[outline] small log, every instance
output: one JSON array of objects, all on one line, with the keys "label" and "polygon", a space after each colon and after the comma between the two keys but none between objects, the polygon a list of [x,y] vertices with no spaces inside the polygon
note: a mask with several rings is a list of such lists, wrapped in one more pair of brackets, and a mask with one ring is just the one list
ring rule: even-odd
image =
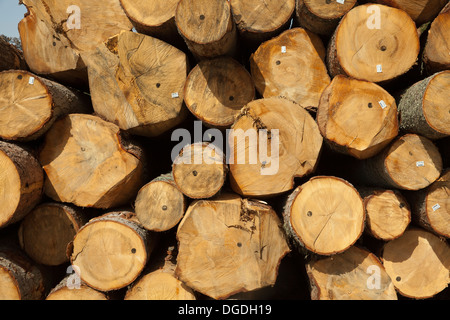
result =
[{"label": "small log", "polygon": [[31,151],[19,145],[6,142],[0,141],[0,201],[1,205],[0,214],[0,229],[21,220],[41,201],[43,193],[44,175],[42,168],[39,162]]},{"label": "small log", "polygon": [[188,112],[183,105],[183,90],[188,71],[188,64],[186,56],[183,52],[165,42],[149,36],[128,31],[123,31],[118,36],[114,36],[98,47],[94,53],[83,56],[88,65],[89,83],[93,106],[96,113],[105,119],[118,125],[121,129],[137,135],[152,137],[160,135],[183,121]]},{"label": "small log", "polygon": [[341,178],[328,176],[316,176],[295,189],[288,197],[283,211],[284,229],[294,245],[302,251],[307,250],[320,255],[331,255],[345,251],[353,245],[363,233],[365,219],[364,204],[357,190],[348,182]]},{"label": "small log", "polygon": [[55,286],[47,296],[45,300],[63,300],[68,301],[73,300],[77,301],[92,300],[109,300],[107,295],[104,293],[94,289],[83,283],[78,279],[74,282],[69,274],[56,286]]},{"label": "small log", "polygon": [[23,52],[21,51],[13,45],[7,42],[4,38],[0,37],[0,71],[7,70],[16,69],[25,70],[29,69],[23,56]]},{"label": "small log", "polygon": [[450,45],[450,4],[447,4],[440,14],[434,19],[428,32],[428,35],[423,54],[422,60],[424,63],[426,71],[431,74],[441,71],[450,69],[450,55],[448,50],[442,48],[448,48]]},{"label": "small log", "polygon": [[449,217],[450,213],[450,169],[446,169],[439,179],[426,188],[421,190],[409,193],[408,197],[412,207],[412,211],[413,221],[419,226],[440,236],[450,238],[450,221]]},{"label": "small log", "polygon": [[89,96],[77,90],[64,86],[58,83],[35,75],[29,72],[20,70],[9,71],[4,71],[0,73],[0,86],[2,90],[0,97],[0,137],[7,140],[28,141],[35,140],[42,136],[51,126],[55,120],[70,113],[88,113],[92,112],[92,108]]},{"label": "small log", "polygon": [[399,101],[398,107],[400,116],[400,129],[404,132],[415,133],[426,137],[433,140],[440,139],[450,135],[450,123],[449,119],[450,113],[450,102],[448,98],[448,93],[450,90],[450,70],[437,73],[422,80],[409,87],[402,95]]},{"label": "small log", "polygon": [[181,150],[179,155],[175,159],[172,166],[172,173],[174,182],[180,191],[186,196],[192,199],[210,198],[217,194],[222,188],[225,182],[228,172],[228,168],[225,156],[221,150],[212,144],[206,143],[195,143],[186,146]]},{"label": "small log", "polygon": [[414,134],[406,134],[396,138],[392,143],[381,152],[375,156],[355,164],[352,169],[352,174],[356,182],[363,185],[390,189],[391,188],[405,190],[417,190],[422,189],[428,186],[438,179],[443,168],[442,162],[442,158],[437,147],[427,138]]},{"label": "small log", "polygon": [[447,288],[450,281],[449,275],[450,265],[450,248],[447,242],[443,241],[437,236],[430,232],[416,228],[411,228],[404,233],[400,238],[388,242],[384,247],[382,257],[383,264],[386,271],[392,280],[398,292],[403,296],[416,299],[423,299],[430,298]]},{"label": "small log", "polygon": [[361,159],[365,159],[373,156],[378,153],[384,148],[397,136],[399,128],[397,117],[397,108],[395,100],[386,90],[374,83],[349,78],[338,74],[322,94],[317,112],[316,120],[322,135],[333,150]]},{"label": "small log", "polygon": [[70,260],[72,265],[75,270],[79,270],[81,280],[94,289],[104,292],[121,289],[132,283],[140,275],[146,264],[152,251],[153,243],[150,233],[143,228],[135,217],[134,213],[127,211],[118,211],[116,212],[109,212],[99,217],[92,219],[79,230],[73,241],[73,251]]},{"label": "small log", "polygon": [[67,254],[67,247],[81,227],[88,221],[88,214],[80,208],[65,204],[59,203],[47,202],[39,205],[30,212],[21,222],[18,234],[20,245],[23,251],[37,263],[49,266],[57,266],[69,261]]},{"label": "small log", "polygon": [[234,21],[236,23],[239,34],[242,40],[248,45],[255,46],[276,36],[289,27],[290,20],[295,10],[295,0],[280,1],[276,0],[262,1],[264,0],[231,0],[230,3]]},{"label": "small log", "polygon": [[327,62],[328,69],[332,77],[342,73],[354,78],[383,84],[393,80],[404,74],[411,69],[416,62],[420,51],[420,44],[417,30],[414,22],[407,13],[402,10],[382,5],[370,4],[365,4],[353,8],[343,17],[335,31],[328,45]]},{"label": "small log", "polygon": [[397,294],[393,283],[380,261],[374,254],[365,249],[360,248],[356,246],[353,246],[344,252],[330,257],[315,259],[306,264],[307,274],[310,282],[311,300],[397,300]]},{"label": "small log", "polygon": [[87,0],[80,0],[75,4],[69,1],[59,1],[21,0],[20,2],[25,5],[28,11],[24,18],[20,21],[18,26],[25,59],[33,73],[49,76],[62,83],[78,87],[86,87],[88,78],[87,79],[86,67],[80,54],[92,51],[107,38],[116,34],[123,30],[131,30],[132,25],[120,5],[119,0],[109,0],[98,2]]},{"label": "small log", "polygon": [[365,232],[377,239],[385,241],[389,241],[397,238],[401,236],[409,225],[411,221],[411,211],[410,206],[406,198],[397,190],[392,190],[369,188],[358,188],[358,190],[363,199],[366,213],[366,219]]},{"label": "small log", "polygon": [[119,0],[126,14],[129,18],[137,32],[154,37],[176,46],[183,42],[183,41],[178,32],[175,22],[175,14],[177,6],[180,0],[169,0],[145,1],[123,0]]},{"label": "small log", "polygon": [[185,216],[178,227],[177,238],[179,245],[175,275],[189,287],[214,299],[224,299],[236,293],[255,290],[264,287],[273,285],[276,281],[278,267],[282,259],[289,251],[287,243],[278,217],[271,207],[260,202],[244,199],[234,194],[224,194],[213,199],[194,201],[190,206]]},{"label": "small log", "polygon": [[171,173],[157,177],[142,187],[138,193],[135,202],[135,210],[136,216],[144,228],[151,231],[160,232],[169,230],[176,226],[184,216],[187,205],[185,196],[178,188]]},{"label": "small log", "polygon": [[382,4],[394,7],[403,10],[411,16],[418,26],[422,25],[424,23],[432,21],[440,11],[447,3],[447,0],[418,0],[414,1],[406,0],[375,0],[376,3]]},{"label": "small log", "polygon": [[259,99],[251,102],[244,107],[234,124],[228,138],[230,149],[227,153],[230,170],[230,185],[236,193],[246,196],[259,197],[270,197],[281,194],[294,188],[294,177],[303,177],[314,172],[317,164],[322,147],[323,139],[315,122],[311,115],[301,106],[284,98],[274,97],[273,98]]},{"label": "small log", "polygon": [[223,129],[231,126],[242,107],[254,99],[255,95],[255,89],[252,77],[245,67],[231,57],[220,57],[201,61],[192,69],[187,78],[184,91],[184,100],[188,109],[199,119],[209,126]]},{"label": "small log", "polygon": [[47,196],[58,202],[68,202],[80,207],[91,207],[105,209],[126,204],[135,196],[144,183],[145,177],[144,165],[145,159],[141,148],[126,137],[117,126],[92,115],[78,114],[72,114],[57,120],[47,133],[39,157],[40,161],[47,175],[44,189]]},{"label": "small log", "polygon": [[307,109],[314,110],[317,108],[321,94],[326,87],[331,81],[324,63],[319,52],[325,51],[322,41],[315,35],[301,28],[294,28],[284,32],[278,36],[261,44],[256,51],[250,56],[250,69],[257,91],[265,98],[277,96],[282,96],[294,101]]},{"label": "small log", "polygon": [[197,60],[201,60],[207,58],[211,58],[223,55],[235,56],[237,53],[237,35],[236,26],[232,18],[230,2],[221,0],[181,0],[178,4],[175,16],[175,21],[179,32],[183,38],[188,48]]},{"label": "small log", "polygon": [[295,14],[296,22],[302,27],[309,30],[314,33],[325,36],[330,36],[334,32],[342,17],[356,5],[357,1],[355,0],[347,0],[343,3],[332,0],[325,1],[303,0],[296,0],[296,9]]}]

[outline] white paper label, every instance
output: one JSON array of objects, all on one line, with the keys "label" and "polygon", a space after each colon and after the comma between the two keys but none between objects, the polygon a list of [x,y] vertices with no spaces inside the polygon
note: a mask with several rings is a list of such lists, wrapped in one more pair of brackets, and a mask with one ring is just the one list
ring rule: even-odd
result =
[{"label": "white paper label", "polygon": [[34,84],[35,77],[34,79],[34,77],[30,77],[29,80],[29,84]]},{"label": "white paper label", "polygon": [[416,166],[419,167],[424,167],[425,166],[424,161],[418,161],[417,163],[416,161]]},{"label": "white paper label", "polygon": [[436,205],[432,206],[433,211],[435,211],[439,209],[440,207],[440,205],[438,204],[434,204]]},{"label": "white paper label", "polygon": [[337,3],[344,4],[345,2],[345,0],[336,0]]},{"label": "white paper label", "polygon": [[379,102],[379,103],[382,109],[386,108],[387,107],[386,103],[382,100],[380,101]]},{"label": "white paper label", "polygon": [[281,48],[281,52],[284,53],[286,53],[286,46],[282,46]]},{"label": "white paper label", "polygon": [[172,93],[171,96],[173,98],[178,98],[179,96],[178,92],[174,92],[176,93]]},{"label": "white paper label", "polygon": [[381,73],[382,71],[382,65],[380,64],[376,66],[377,73]]}]

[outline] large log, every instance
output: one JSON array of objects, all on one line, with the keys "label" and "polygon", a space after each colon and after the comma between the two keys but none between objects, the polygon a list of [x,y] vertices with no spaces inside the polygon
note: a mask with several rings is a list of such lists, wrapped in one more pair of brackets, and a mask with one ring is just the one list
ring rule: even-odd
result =
[{"label": "large log", "polygon": [[1,205],[0,214],[0,228],[2,228],[19,221],[25,217],[42,199],[44,179],[44,174],[41,165],[33,153],[28,149],[16,144],[0,141],[0,201]]},{"label": "large log", "polygon": [[109,0],[98,2],[87,0],[80,0],[75,3],[70,0],[20,0],[27,8],[28,12],[18,25],[25,59],[29,66],[31,71],[37,74],[50,76],[63,83],[84,88],[87,84],[86,68],[80,53],[90,52],[109,37],[118,33],[122,30],[131,30],[132,25],[120,5],[119,0]]},{"label": "large log", "polygon": [[13,45],[9,43],[2,37],[0,37],[0,71],[6,70],[17,69],[26,70],[29,69],[23,56],[23,52],[21,51]]},{"label": "large log", "polygon": [[336,151],[361,159],[369,158],[380,152],[385,147],[397,136],[399,126],[397,116],[397,107],[394,97],[381,87],[373,83],[337,75],[324,91],[321,97],[317,112],[316,120],[322,135],[330,146]]},{"label": "large log", "polygon": [[360,248],[356,246],[353,246],[344,252],[330,257],[315,259],[306,263],[306,269],[310,283],[311,299],[314,300],[397,300],[397,294],[392,281],[378,258],[372,253],[365,249]]},{"label": "large log", "polygon": [[302,27],[320,35],[329,36],[333,33],[342,17],[356,5],[357,1],[353,0],[341,1],[341,2],[329,0],[325,1],[305,0],[296,0],[296,10],[295,14],[296,22]]},{"label": "large log", "polygon": [[228,138],[230,149],[227,153],[230,170],[230,184],[234,191],[242,195],[256,197],[269,197],[283,193],[294,188],[294,177],[303,177],[314,172],[317,165],[322,147],[323,139],[313,118],[306,110],[299,105],[284,98],[273,97],[269,98],[254,100],[244,107],[234,124]]},{"label": "large log", "polygon": [[254,99],[255,95],[255,87],[251,76],[244,66],[231,57],[221,57],[201,61],[191,70],[186,80],[184,91],[184,100],[188,109],[199,119],[208,126],[219,128],[226,128],[231,126],[242,107]]},{"label": "large log", "polygon": [[224,299],[234,294],[245,291],[250,291],[275,284],[278,268],[281,260],[289,251],[287,243],[278,217],[271,207],[260,202],[244,199],[234,194],[224,194],[213,199],[195,201],[190,206],[177,231],[177,238],[179,245],[175,275],[189,287],[214,299]]},{"label": "large log", "polygon": [[400,117],[400,129],[404,132],[415,133],[426,137],[433,140],[440,139],[450,135],[450,102],[448,98],[448,93],[450,90],[450,70],[437,73],[422,80],[409,87],[400,97],[398,106]]},{"label": "large log", "polygon": [[179,32],[185,41],[188,48],[197,60],[225,55],[235,56],[237,53],[237,35],[236,26],[232,18],[230,2],[221,0],[181,0],[178,4],[175,16],[175,21]]},{"label": "large log", "polygon": [[90,113],[92,110],[91,102],[89,96],[77,90],[62,85],[56,82],[38,76],[27,71],[11,70],[9,71],[4,71],[0,73],[0,85],[1,89],[0,102],[0,137],[7,140],[29,141],[38,139],[49,129],[56,119],[70,113]]},{"label": "large log", "polygon": [[144,164],[145,160],[142,149],[128,139],[117,126],[92,115],[78,114],[71,114],[57,121],[47,133],[39,157],[40,161],[47,175],[44,189],[47,196],[58,202],[67,202],[82,207],[109,208],[126,204],[135,196],[145,180]]},{"label": "large log", "polygon": [[342,73],[357,79],[378,83],[385,83],[393,80],[404,74],[412,68],[418,58],[420,47],[418,33],[414,22],[407,13],[402,10],[382,5],[366,4],[355,7],[346,14],[340,22],[333,35],[328,45],[327,62],[328,69],[332,77]]},{"label": "large log", "polygon": [[39,205],[35,208],[21,221],[18,236],[20,245],[23,251],[36,262],[43,265],[57,266],[70,261],[67,255],[67,247],[81,227],[88,222],[89,214],[81,209],[70,205],[59,203],[47,202]]},{"label": "large log", "polygon": [[430,232],[416,228],[411,228],[404,233],[400,238],[388,242],[384,247],[382,255],[382,260],[386,271],[392,280],[398,292],[402,295],[410,298],[419,299],[431,298],[448,287],[450,280],[449,272],[450,268],[450,249],[449,244]]},{"label": "large log", "polygon": [[236,23],[239,34],[242,40],[251,47],[259,44],[277,35],[289,27],[290,21],[295,9],[295,0],[280,1],[276,0],[231,0],[230,3],[234,21]]},{"label": "large log", "polygon": [[381,152],[375,156],[357,163],[352,167],[352,175],[354,180],[359,184],[376,187],[406,190],[417,190],[422,189],[428,186],[438,179],[443,168],[442,158],[437,147],[427,138],[414,134],[406,134],[398,137],[387,147]]},{"label": "large log", "polygon": [[136,218],[134,213],[127,211],[118,211],[114,212],[109,212],[99,217],[92,219],[79,230],[73,241],[73,250],[70,256],[70,260],[72,265],[75,270],[79,270],[81,280],[94,289],[104,292],[121,289],[132,283],[142,272],[148,260],[153,248],[153,239],[150,233],[143,228]]},{"label": "large log", "polygon": [[422,24],[433,20],[442,8],[447,4],[448,0],[418,0],[414,1],[406,0],[376,0],[377,3],[386,5],[391,6],[403,10],[411,16],[411,17],[419,27]]},{"label": "large log", "polygon": [[178,49],[156,38],[128,31],[122,31],[118,36],[114,36],[98,47],[94,53],[82,55],[88,66],[89,84],[93,107],[96,113],[105,119],[116,124],[122,129],[138,135],[153,137],[161,134],[183,121],[188,112],[183,105],[183,90],[188,71],[188,62],[185,54]]},{"label": "large log", "polygon": [[330,78],[325,65],[321,57],[321,53],[325,51],[322,40],[315,35],[301,28],[294,28],[284,32],[278,36],[261,44],[255,52],[250,56],[250,70],[255,83],[256,88],[262,97],[267,98],[277,96],[282,96],[294,101],[307,109],[315,110],[318,106],[320,97],[323,91],[330,82]]},{"label": "large log", "polygon": [[450,69],[450,56],[448,50],[444,49],[450,47],[450,4],[447,4],[439,15],[434,19],[428,32],[428,35],[422,58],[427,72],[431,74],[441,71]]},{"label": "large log", "polygon": [[321,255],[331,255],[342,252],[354,245],[364,231],[365,215],[363,202],[357,190],[348,182],[340,178],[324,176],[315,176],[305,183],[296,188],[288,197],[283,210],[284,228],[293,245],[304,252],[311,252]]}]

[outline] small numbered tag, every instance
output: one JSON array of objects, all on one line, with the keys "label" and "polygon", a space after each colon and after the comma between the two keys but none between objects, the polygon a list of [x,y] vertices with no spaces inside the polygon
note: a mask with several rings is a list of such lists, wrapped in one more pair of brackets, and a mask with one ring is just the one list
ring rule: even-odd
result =
[{"label": "small numbered tag", "polygon": [[382,65],[380,64],[376,66],[377,73],[382,73]]},{"label": "small numbered tag", "polygon": [[441,208],[439,204],[434,204],[436,205],[432,206],[433,211],[435,211],[439,209],[440,208]]},{"label": "small numbered tag", "polygon": [[30,77],[29,80],[29,84],[34,84],[35,77],[34,79],[34,77]]},{"label": "small numbered tag", "polygon": [[384,109],[388,106],[387,105],[382,99],[380,102],[379,100],[379,105],[380,105],[382,109]]},{"label": "small numbered tag", "polygon": [[424,161],[418,161],[417,163],[416,161],[416,166],[419,167],[424,167],[425,166]]},{"label": "small numbered tag", "polygon": [[336,0],[337,3],[344,4],[345,2],[345,0]]},{"label": "small numbered tag", "polygon": [[172,93],[171,96],[173,98],[178,98],[179,96],[178,92],[174,92],[176,93]]},{"label": "small numbered tag", "polygon": [[284,53],[286,53],[286,46],[282,46],[281,48],[281,52]]}]

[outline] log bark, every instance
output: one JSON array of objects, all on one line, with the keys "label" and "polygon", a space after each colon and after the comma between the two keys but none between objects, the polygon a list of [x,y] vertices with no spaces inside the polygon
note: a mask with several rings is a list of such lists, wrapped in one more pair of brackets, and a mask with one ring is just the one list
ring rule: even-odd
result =
[{"label": "log bark", "polygon": [[450,122],[448,121],[450,112],[450,103],[448,100],[448,93],[450,89],[450,70],[434,74],[416,83],[407,89],[402,95],[399,101],[398,107],[401,120],[400,123],[400,129],[404,132],[415,133],[426,137],[432,140],[440,139],[450,135]]},{"label": "log bark", "polygon": [[174,182],[179,190],[187,197],[194,199],[210,198],[220,192],[225,182],[228,172],[228,167],[226,163],[226,158],[221,149],[214,145],[206,142],[204,143],[194,143],[183,148],[178,156],[174,161],[172,167],[172,173]]},{"label": "log bark", "polygon": [[425,69],[430,75],[437,72],[450,69],[450,56],[448,50],[444,49],[450,47],[450,4],[447,4],[438,16],[434,19],[428,32],[428,35],[423,54],[422,60],[425,66]]},{"label": "log bark", "polygon": [[121,129],[137,135],[152,137],[160,135],[183,121],[188,112],[183,105],[183,90],[188,71],[188,62],[185,54],[176,48],[160,40],[145,35],[127,31],[123,31],[117,36],[113,37],[98,47],[94,53],[83,56],[88,66],[90,89],[94,111],[105,119],[118,125]]},{"label": "log bark", "polygon": [[430,298],[445,289],[450,281],[449,275],[450,263],[450,248],[447,242],[441,241],[439,237],[430,232],[417,228],[411,228],[404,233],[401,237],[387,243],[383,249],[382,260],[386,271],[392,280],[398,292],[403,296],[416,299],[423,299]]},{"label": "log bark", "polygon": [[55,120],[70,113],[88,113],[92,112],[92,107],[89,96],[75,89],[70,88],[53,81],[38,76],[29,72],[20,70],[4,71],[0,73],[0,85],[2,89],[2,93],[0,97],[0,137],[7,140],[28,141],[35,140],[41,137],[51,126]]},{"label": "log bark", "polygon": [[365,220],[364,204],[357,190],[348,182],[338,177],[316,176],[298,187],[288,196],[283,212],[284,228],[293,246],[304,252],[306,250],[321,255],[331,255],[345,251],[353,245],[363,233]]},{"label": "log bark", "polygon": [[398,134],[399,126],[397,116],[397,106],[395,100],[386,90],[374,83],[349,78],[338,74],[322,94],[317,112],[316,120],[322,135],[330,146],[336,151],[361,159],[369,158],[377,154],[391,142]]},{"label": "log bark", "polygon": [[[396,291],[391,279],[385,270],[379,259],[372,253],[365,249],[360,248],[356,246],[353,246],[344,252],[327,258],[314,259],[306,264],[306,269],[310,283],[311,299],[314,300],[398,300]],[[379,278],[370,278],[375,273]]]},{"label": "log bark", "polygon": [[342,17],[356,5],[357,1],[355,0],[348,0],[343,3],[339,3],[336,1],[325,1],[303,0],[296,0],[296,9],[295,14],[296,22],[302,27],[309,30],[314,33],[324,36],[331,36],[333,32],[334,32]]},{"label": "log bark", "polygon": [[295,0],[282,1],[272,0],[268,1],[256,0],[249,1],[243,0],[231,0],[230,3],[234,21],[237,27],[240,37],[245,43],[251,47],[255,46],[276,36],[289,27],[290,21],[295,9]]},{"label": "log bark", "polygon": [[450,238],[450,221],[449,217],[450,213],[450,169],[446,169],[439,179],[426,188],[421,190],[409,193],[408,198],[411,204],[413,221],[419,226],[442,237]]},{"label": "log bark", "polygon": [[411,16],[411,17],[416,23],[419,26],[424,23],[431,21],[435,18],[443,7],[447,4],[448,0],[421,0],[417,1],[399,0],[375,0],[376,3],[382,4],[394,7],[403,10]]},{"label": "log bark", "polygon": [[230,148],[227,153],[230,170],[230,185],[236,193],[246,196],[259,197],[270,197],[281,194],[294,188],[294,177],[303,177],[314,172],[321,152],[323,140],[316,123],[310,114],[299,105],[286,99],[275,97],[271,98],[254,100],[244,107],[234,124],[228,138],[228,144]]},{"label": "log bark", "polygon": [[278,269],[281,259],[290,251],[281,227],[281,222],[271,207],[260,202],[244,199],[234,194],[224,194],[213,199],[196,201],[192,203],[178,228],[177,237],[179,248],[175,275],[189,287],[214,299],[224,299],[239,292],[250,291],[275,284]]},{"label": "log bark", "polygon": [[10,247],[3,243],[0,249],[0,300],[40,300],[44,298],[47,290],[44,274],[38,266],[22,252],[13,247]]},{"label": "log bark", "polygon": [[147,263],[153,247],[153,240],[150,233],[143,228],[136,218],[134,213],[127,211],[118,211],[114,212],[109,212],[99,217],[92,219],[78,231],[73,241],[73,250],[70,260],[74,269],[78,268],[81,280],[94,289],[104,292],[121,289],[132,283],[140,274]]},{"label": "log bark", "polygon": [[42,199],[43,192],[44,176],[42,168],[39,162],[31,151],[24,147],[11,143],[0,141],[0,166],[2,169],[0,172],[0,203],[2,203],[0,214],[0,229],[17,222],[24,218]]},{"label": "log bark", "polygon": [[67,247],[81,227],[88,222],[89,217],[89,213],[81,209],[74,206],[60,203],[47,202],[39,205],[30,212],[21,222],[18,234],[20,245],[23,251],[35,261],[40,264],[51,266],[57,266],[69,261],[67,254]]},{"label": "log bark", "polygon": [[398,238],[405,232],[411,221],[411,211],[409,203],[405,197],[397,190],[391,190],[372,188],[358,188],[358,190],[363,199],[366,213],[366,219],[365,232],[375,238],[384,241],[389,241]]},{"label": "log bark", "polygon": [[319,52],[325,51],[322,41],[315,35],[301,28],[294,28],[284,32],[278,36],[261,44],[257,50],[250,56],[250,70],[255,83],[256,88],[262,97],[267,98],[277,96],[283,96],[299,104],[305,108],[313,111],[317,108],[321,94],[326,87],[331,81],[324,63]]},{"label": "log bark", "polygon": [[146,174],[144,162],[146,162],[142,149],[126,137],[117,126],[92,115],[71,114],[57,121],[47,133],[39,157],[41,163],[47,175],[44,189],[47,196],[58,202],[66,202],[82,207],[91,207],[105,209],[126,204],[135,196],[144,183]]},{"label": "log bark", "polygon": [[[404,11],[382,5],[366,4],[357,6],[348,12],[340,22],[333,35],[328,45],[327,60],[328,69],[332,77],[342,73],[354,78],[384,84],[393,80],[404,74],[411,69],[416,62],[420,51],[420,43],[415,23]],[[398,25],[403,26],[399,31]]]},{"label": "log bark", "polygon": [[120,0],[121,5],[137,32],[151,36],[159,39],[178,47],[178,46],[184,42],[178,32],[175,21],[175,13],[179,0],[172,0],[168,1],[164,0],[152,1],[146,1]]},{"label": "log bark", "polygon": [[68,301],[73,300],[77,301],[92,300],[109,300],[106,294],[92,288],[86,284],[81,282],[81,279],[79,283],[72,280],[70,275],[64,278],[57,286],[55,286],[47,296],[45,300],[61,300]]},{"label": "log bark", "polygon": [[19,1],[27,7],[28,12],[18,25],[25,59],[33,73],[51,77],[62,83],[82,87],[87,85],[87,75],[85,65],[80,53],[91,51],[109,37],[118,33],[122,30],[131,30],[132,25],[120,5],[119,0],[110,0],[99,2],[93,2],[89,0],[78,1],[76,5],[70,0],[48,0],[44,1],[34,0],[24,0]]},{"label": "log bark", "polygon": [[236,26],[233,19],[229,2],[220,0],[181,0],[178,4],[175,16],[175,21],[179,32],[183,38],[188,48],[197,60],[216,57],[223,55],[235,56],[237,53],[237,35]]},{"label": "log bark", "polygon": [[436,146],[427,138],[414,134],[406,134],[398,137],[387,147],[381,152],[375,156],[354,164],[352,175],[357,183],[368,186],[406,190],[417,190],[425,188],[438,179],[442,170],[442,158]]},{"label": "log bark", "polygon": [[187,207],[187,200],[182,192],[178,188],[171,173],[159,176],[142,187],[138,193],[135,202],[135,210],[136,216],[144,228],[151,231],[160,232],[166,231],[175,227],[180,221],[184,215]]},{"label": "log bark", "polygon": [[251,76],[244,66],[231,57],[220,57],[201,61],[191,70],[187,78],[184,90],[184,100],[188,109],[195,116],[208,126],[223,129],[231,126],[242,107],[251,101],[255,98],[255,87]]},{"label": "log bark", "polygon": [[23,52],[17,48],[13,45],[7,42],[4,38],[0,38],[0,71],[7,70],[17,69],[22,70],[27,70],[28,66],[23,56]]}]

